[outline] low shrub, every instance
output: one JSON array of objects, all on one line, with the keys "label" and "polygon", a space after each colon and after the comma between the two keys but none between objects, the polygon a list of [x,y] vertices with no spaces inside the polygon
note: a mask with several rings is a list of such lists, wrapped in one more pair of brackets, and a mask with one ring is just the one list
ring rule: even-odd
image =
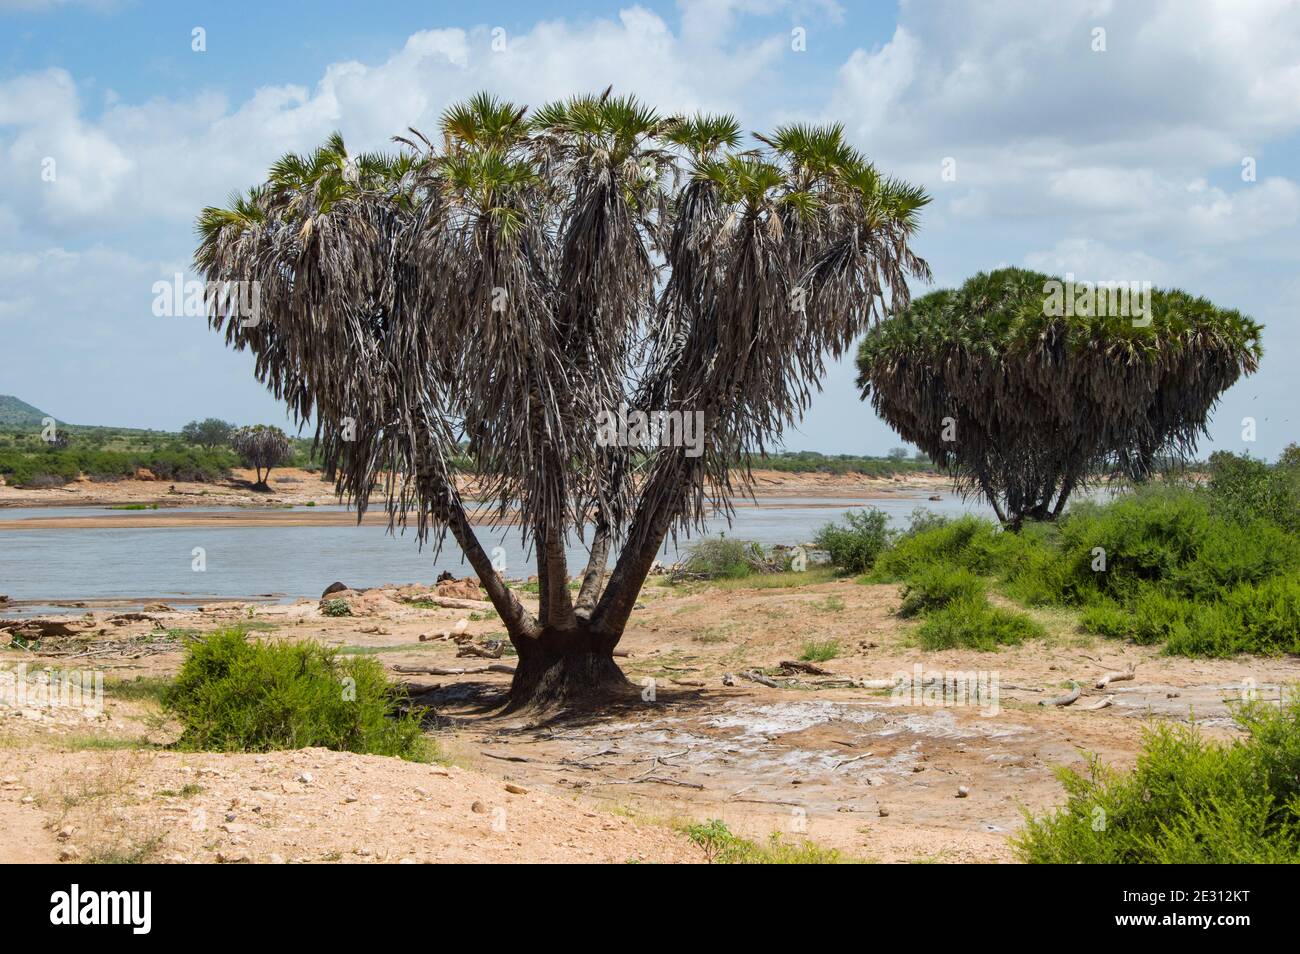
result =
[{"label": "low shrub", "polygon": [[736,579],[745,577],[755,572],[756,567],[766,566],[767,561],[760,545],[753,541],[721,537],[704,539],[693,546],[679,568],[679,576],[698,579]]},{"label": "low shrub", "polygon": [[992,652],[1002,645],[1016,645],[1028,639],[1041,637],[1045,634],[1042,626],[1024,614],[990,605],[984,596],[954,601],[929,615],[916,632],[922,648],[928,650],[963,648]]},{"label": "low shrub", "polygon": [[321,607],[321,611],[324,616],[335,618],[352,616],[352,612],[350,606],[346,600],[339,598],[326,600]]},{"label": "low shrub", "polygon": [[938,565],[961,567],[981,576],[1003,574],[1016,563],[1021,553],[1028,548],[1037,546],[1046,531],[1033,530],[1019,534],[1004,531],[993,521],[971,515],[966,515],[959,518],[940,521],[914,520],[912,526],[878,559],[873,577],[880,580],[906,580],[914,577],[925,568]]},{"label": "low shrub", "polygon": [[845,525],[829,523],[822,527],[815,539],[815,546],[828,552],[831,564],[846,572],[860,574],[870,570],[889,542],[888,517],[881,511],[873,507],[858,511],[849,511],[844,514]]},{"label": "low shrub", "polygon": [[1185,864],[1300,863],[1300,701],[1293,701],[1281,709],[1260,703],[1241,707],[1236,716],[1249,735],[1228,745],[1209,741],[1191,727],[1162,724],[1148,731],[1135,769],[1122,775],[1106,770],[1094,756],[1086,776],[1068,768],[1057,771],[1069,797],[1064,808],[1039,818],[1026,815],[1026,825],[1014,843],[1021,860],[1033,863]]},{"label": "low shrub", "polygon": [[1224,657],[1246,652],[1263,655],[1300,654],[1300,578],[1279,576],[1260,583],[1239,586],[1225,594],[1221,601],[1210,605],[1193,607],[1182,626],[1169,637],[1165,651],[1185,655]]},{"label": "low shrub", "polygon": [[163,699],[184,726],[179,744],[182,748],[222,751],[265,751],[316,746],[337,750],[424,760],[430,752],[421,727],[421,712],[406,707],[400,694],[389,684],[382,665],[364,656],[339,659],[335,651],[312,642],[292,643],[249,642],[240,629],[227,629],[193,644],[175,681]]},{"label": "low shrub", "polygon": [[987,590],[984,580],[964,568],[940,564],[923,566],[902,588],[902,602],[897,611],[898,616],[909,618],[940,609],[957,600],[970,600],[982,598]]},{"label": "low shrub", "polygon": [[846,861],[837,850],[822,848],[809,841],[785,842],[778,833],[772,833],[766,846],[735,835],[723,821],[715,819],[705,823],[686,827],[686,834],[703,849],[708,862],[716,864],[836,864]]}]

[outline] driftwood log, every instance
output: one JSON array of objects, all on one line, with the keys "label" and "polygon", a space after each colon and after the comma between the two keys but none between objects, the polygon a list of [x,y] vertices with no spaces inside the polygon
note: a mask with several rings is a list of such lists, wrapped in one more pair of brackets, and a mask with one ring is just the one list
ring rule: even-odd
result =
[{"label": "driftwood log", "polygon": [[447,676],[486,673],[491,672],[509,674],[515,673],[515,667],[505,664],[496,663],[477,667],[406,666],[394,663],[391,668],[396,672],[406,674],[422,674]]},{"label": "driftwood log", "polygon": [[1095,684],[1095,689],[1105,689],[1113,682],[1133,680],[1135,677],[1135,668],[1131,667],[1124,671],[1113,671],[1105,673]]},{"label": "driftwood log", "polygon": [[1038,702],[1039,706],[1050,706],[1063,707],[1071,705],[1078,699],[1081,693],[1081,688],[1077,683],[1071,682],[1072,688],[1067,694]]}]

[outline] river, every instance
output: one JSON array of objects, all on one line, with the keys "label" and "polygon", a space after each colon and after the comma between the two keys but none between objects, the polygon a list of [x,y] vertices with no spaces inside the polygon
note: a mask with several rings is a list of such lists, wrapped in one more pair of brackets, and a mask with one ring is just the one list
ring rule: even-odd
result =
[{"label": "river", "polygon": [[[92,508],[17,508],[0,511],[5,521],[63,517],[106,517],[106,526],[84,529],[29,529],[0,531],[0,593],[24,604],[8,607],[8,615],[30,615],[67,610],[66,602],[110,599],[141,603],[158,600],[188,604],[210,599],[262,597],[279,601],[316,596],[336,579],[356,588],[434,580],[444,570],[459,576],[472,574],[451,537],[436,556],[429,543],[420,551],[412,531],[390,535],[384,526],[368,525],[231,527],[112,527],[116,515],[140,518],[141,512]],[[730,525],[720,517],[710,521],[706,532],[759,541],[764,546],[808,542],[821,526],[850,510],[874,506],[887,514],[893,524],[902,527],[917,506],[952,515],[968,512],[990,515],[986,506],[945,493],[939,502],[913,495],[867,500],[819,498],[762,498],[757,506],[740,507]],[[513,528],[494,532],[483,526],[478,531],[485,548],[503,547],[506,577],[525,578],[536,573]],[[699,535],[666,543],[661,560],[675,563]],[[576,540],[569,548],[570,569],[576,574],[586,562],[586,550]],[[175,516],[196,510],[170,508],[147,513]],[[342,509],[315,507],[311,512]]]}]

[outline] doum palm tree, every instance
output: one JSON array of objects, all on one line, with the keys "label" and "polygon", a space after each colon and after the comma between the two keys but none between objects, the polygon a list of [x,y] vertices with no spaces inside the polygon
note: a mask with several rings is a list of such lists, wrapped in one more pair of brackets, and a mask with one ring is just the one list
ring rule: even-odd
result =
[{"label": "doum palm tree", "polygon": [[[907,277],[929,278],[928,266],[910,249],[926,194],[882,174],[845,140],[841,127],[787,126],[743,149],[738,122],[729,116],[670,117],[608,90],[528,110],[482,93],[445,111],[436,142],[413,130],[394,155],[350,155],[337,134],[309,156],[285,155],[261,185],[200,216],[197,265],[210,282],[260,282],[261,319],[254,324],[214,305],[209,317],[231,346],[255,353],[257,375],[299,420],[313,420],[329,474],[360,512],[380,494],[394,526],[413,524],[421,540],[451,533],[483,584],[519,655],[509,706],[548,704],[629,686],[612,658],[650,569],[668,536],[698,528],[716,511],[730,517],[733,496],[750,490],[749,456],[772,446],[804,410],[829,356],[839,356],[883,313],[908,301]],[[540,595],[533,612],[494,568],[471,524],[516,525],[535,556]],[[601,439],[600,422],[623,407],[702,421],[702,448],[671,440]],[[451,461],[467,455],[478,478],[474,513],[457,489]],[[589,556],[572,591],[565,542],[581,540]]]}]

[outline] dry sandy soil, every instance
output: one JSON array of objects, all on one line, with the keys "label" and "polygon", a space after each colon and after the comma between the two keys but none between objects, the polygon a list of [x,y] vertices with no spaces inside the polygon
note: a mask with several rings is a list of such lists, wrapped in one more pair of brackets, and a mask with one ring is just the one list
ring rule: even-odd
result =
[{"label": "dry sandy soil", "polygon": [[[292,468],[274,469],[269,480],[270,491],[253,491],[254,472],[236,469],[229,480],[207,483],[195,483],[134,480],[100,483],[84,479],[53,489],[26,489],[0,485],[0,512],[6,507],[78,507],[141,504],[162,507],[242,507],[257,508],[338,504],[332,485],[323,481],[319,474]],[[901,478],[873,478],[858,474],[788,473],[755,469],[753,473],[755,496],[868,498],[899,493],[947,489],[949,480],[938,475],[919,474]],[[472,496],[476,486],[473,479],[460,480],[461,492]]]},{"label": "dry sandy soil", "polygon": [[[493,614],[413,606],[403,600],[428,587],[397,587],[346,595],[357,616],[326,619],[314,602],[277,606],[220,604],[194,612],[152,611],[147,618],[113,620],[111,611],[66,617],[76,635],[44,638],[40,651],[92,654],[51,657],[16,649],[0,650],[3,663],[101,669],[108,680],[105,713],[89,720],[75,711],[0,709],[0,862],[139,858],[174,862],[703,861],[703,854],[681,831],[681,824],[718,818],[753,839],[810,840],[852,859],[883,861],[1005,862],[1015,859],[1009,839],[1022,824],[1022,810],[1041,812],[1064,801],[1055,766],[1081,767],[1088,751],[1119,767],[1132,763],[1145,727],[1159,720],[1192,721],[1216,736],[1233,732],[1227,706],[1252,685],[1265,700],[1300,678],[1297,659],[1209,661],[1159,656],[1156,650],[1083,637],[1066,613],[1036,612],[1049,637],[995,653],[923,653],[912,644],[912,625],[894,617],[897,589],[811,575],[806,585],[782,588],[670,586],[653,579],[622,643],[624,669],[643,692],[635,700],[598,713],[503,718],[496,710],[510,675],[494,671],[432,676],[396,668],[473,668],[492,661],[457,656],[459,647],[501,635]],[[181,627],[205,631],[238,621],[254,624],[258,639],[310,639],[372,653],[437,717],[431,731],[444,760],[432,765],[314,750],[259,755],[184,753],[164,748],[179,730],[151,700],[124,697],[117,681],[175,672],[184,648],[161,633]],[[818,687],[815,674],[778,689],[749,682],[740,673],[797,658],[806,641],[838,639],[839,656],[821,665],[836,675],[870,681],[913,669],[995,671],[1000,680],[999,710],[895,703],[887,689]],[[1089,686],[1070,708],[1043,707],[1071,678]],[[1090,688],[1102,673],[1133,667],[1137,677],[1099,692]],[[1114,700],[1108,709],[1085,708],[1105,696]]]}]

